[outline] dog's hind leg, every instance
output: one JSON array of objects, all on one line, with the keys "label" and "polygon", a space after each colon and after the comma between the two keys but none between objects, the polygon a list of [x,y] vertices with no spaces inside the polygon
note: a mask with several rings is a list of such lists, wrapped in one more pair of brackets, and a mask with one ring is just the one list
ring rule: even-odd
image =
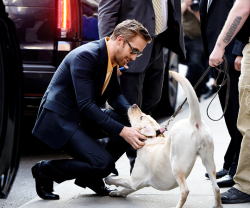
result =
[{"label": "dog's hind leg", "polygon": [[203,165],[205,166],[208,173],[210,179],[212,183],[214,195],[215,197],[215,203],[214,208],[221,208],[223,207],[221,201],[220,194],[220,190],[217,184],[216,179],[216,169],[213,154],[213,148],[208,150],[209,149],[204,148],[199,151],[199,154],[202,160]]}]

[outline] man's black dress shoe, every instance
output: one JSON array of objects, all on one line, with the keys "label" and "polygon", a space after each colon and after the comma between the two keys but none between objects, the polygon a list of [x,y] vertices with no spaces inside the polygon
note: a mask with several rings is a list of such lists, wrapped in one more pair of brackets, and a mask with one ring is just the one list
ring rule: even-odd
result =
[{"label": "man's black dress shoe", "polygon": [[85,180],[81,178],[77,178],[75,181],[75,184],[83,188],[86,188],[87,187],[94,191],[97,195],[102,196],[108,196],[111,191],[115,191],[116,189],[115,190],[111,190],[105,186],[104,182],[101,180],[98,182],[90,184],[86,184],[86,180]]},{"label": "man's black dress shoe", "polygon": [[57,200],[60,198],[58,194],[54,193],[53,186],[53,180],[49,179],[44,176],[41,175],[40,167],[43,161],[39,161],[41,162],[36,163],[31,169],[33,177],[35,178],[36,186],[36,191],[39,197],[43,199],[50,200]]},{"label": "man's black dress shoe", "polygon": [[[229,170],[223,169],[222,169],[217,172],[216,173],[216,179],[218,179],[226,175],[227,175],[228,171]],[[205,175],[208,179],[209,177],[208,173],[205,173]]]},{"label": "man's black dress shoe", "polygon": [[226,192],[222,193],[221,194],[221,200],[223,204],[230,204],[241,203],[245,203],[250,202],[250,195],[240,191],[237,189],[233,187],[231,188]]},{"label": "man's black dress shoe", "polygon": [[232,187],[235,183],[233,179],[233,176],[232,176],[228,174],[223,177],[217,180],[217,183],[220,188],[227,187]]}]

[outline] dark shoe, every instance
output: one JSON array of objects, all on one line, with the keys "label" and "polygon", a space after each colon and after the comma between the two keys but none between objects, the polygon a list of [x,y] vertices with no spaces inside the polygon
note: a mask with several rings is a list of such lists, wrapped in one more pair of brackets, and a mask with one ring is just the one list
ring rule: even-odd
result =
[{"label": "dark shoe", "polygon": [[235,183],[233,179],[233,176],[232,176],[228,174],[229,175],[226,175],[223,177],[217,180],[217,183],[220,188],[227,187],[232,187]]},{"label": "dark shoe", "polygon": [[50,200],[57,200],[60,198],[58,194],[54,193],[53,186],[53,180],[49,179],[44,176],[41,176],[41,172],[40,169],[42,162],[41,160],[40,162],[36,163],[31,169],[33,177],[35,178],[36,186],[36,191],[39,197],[43,199]]},{"label": "dark shoe", "polygon": [[[216,179],[218,179],[228,174],[228,170],[224,169],[219,170],[221,171],[216,172]],[[205,175],[208,179],[209,177],[208,173],[205,173]]]},{"label": "dark shoe", "polygon": [[94,191],[97,195],[102,196],[108,196],[111,191],[115,191],[113,190],[111,190],[105,186],[104,182],[101,180],[98,182],[91,184],[86,184],[86,180],[85,180],[81,178],[77,178],[75,181],[75,184],[83,188],[86,188],[87,187]]},{"label": "dark shoe", "polygon": [[245,203],[250,202],[250,195],[240,191],[237,189],[233,187],[231,188],[226,192],[222,193],[221,194],[221,200],[223,204],[230,204],[241,203]]},{"label": "dark shoe", "polygon": [[105,186],[101,187],[103,186],[97,186],[93,185],[93,186],[90,185],[87,187],[94,191],[97,195],[102,196],[108,196],[110,192],[117,190],[115,189],[116,190],[111,190]]}]

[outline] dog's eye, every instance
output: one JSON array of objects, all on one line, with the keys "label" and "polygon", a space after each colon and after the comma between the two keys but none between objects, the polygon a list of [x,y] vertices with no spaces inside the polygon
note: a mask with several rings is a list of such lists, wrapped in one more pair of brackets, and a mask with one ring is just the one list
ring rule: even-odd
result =
[{"label": "dog's eye", "polygon": [[141,115],[140,120],[142,120],[143,116],[142,117]]}]

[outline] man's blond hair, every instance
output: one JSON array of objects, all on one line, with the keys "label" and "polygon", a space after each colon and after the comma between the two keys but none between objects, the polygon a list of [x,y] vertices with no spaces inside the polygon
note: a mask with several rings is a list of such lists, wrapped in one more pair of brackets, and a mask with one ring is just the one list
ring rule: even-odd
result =
[{"label": "man's blond hair", "polygon": [[118,36],[122,35],[125,39],[130,40],[137,35],[141,36],[147,43],[149,43],[153,40],[148,32],[148,31],[142,24],[135,20],[126,20],[117,25],[114,30],[110,38],[112,39],[110,40],[116,40]]}]

